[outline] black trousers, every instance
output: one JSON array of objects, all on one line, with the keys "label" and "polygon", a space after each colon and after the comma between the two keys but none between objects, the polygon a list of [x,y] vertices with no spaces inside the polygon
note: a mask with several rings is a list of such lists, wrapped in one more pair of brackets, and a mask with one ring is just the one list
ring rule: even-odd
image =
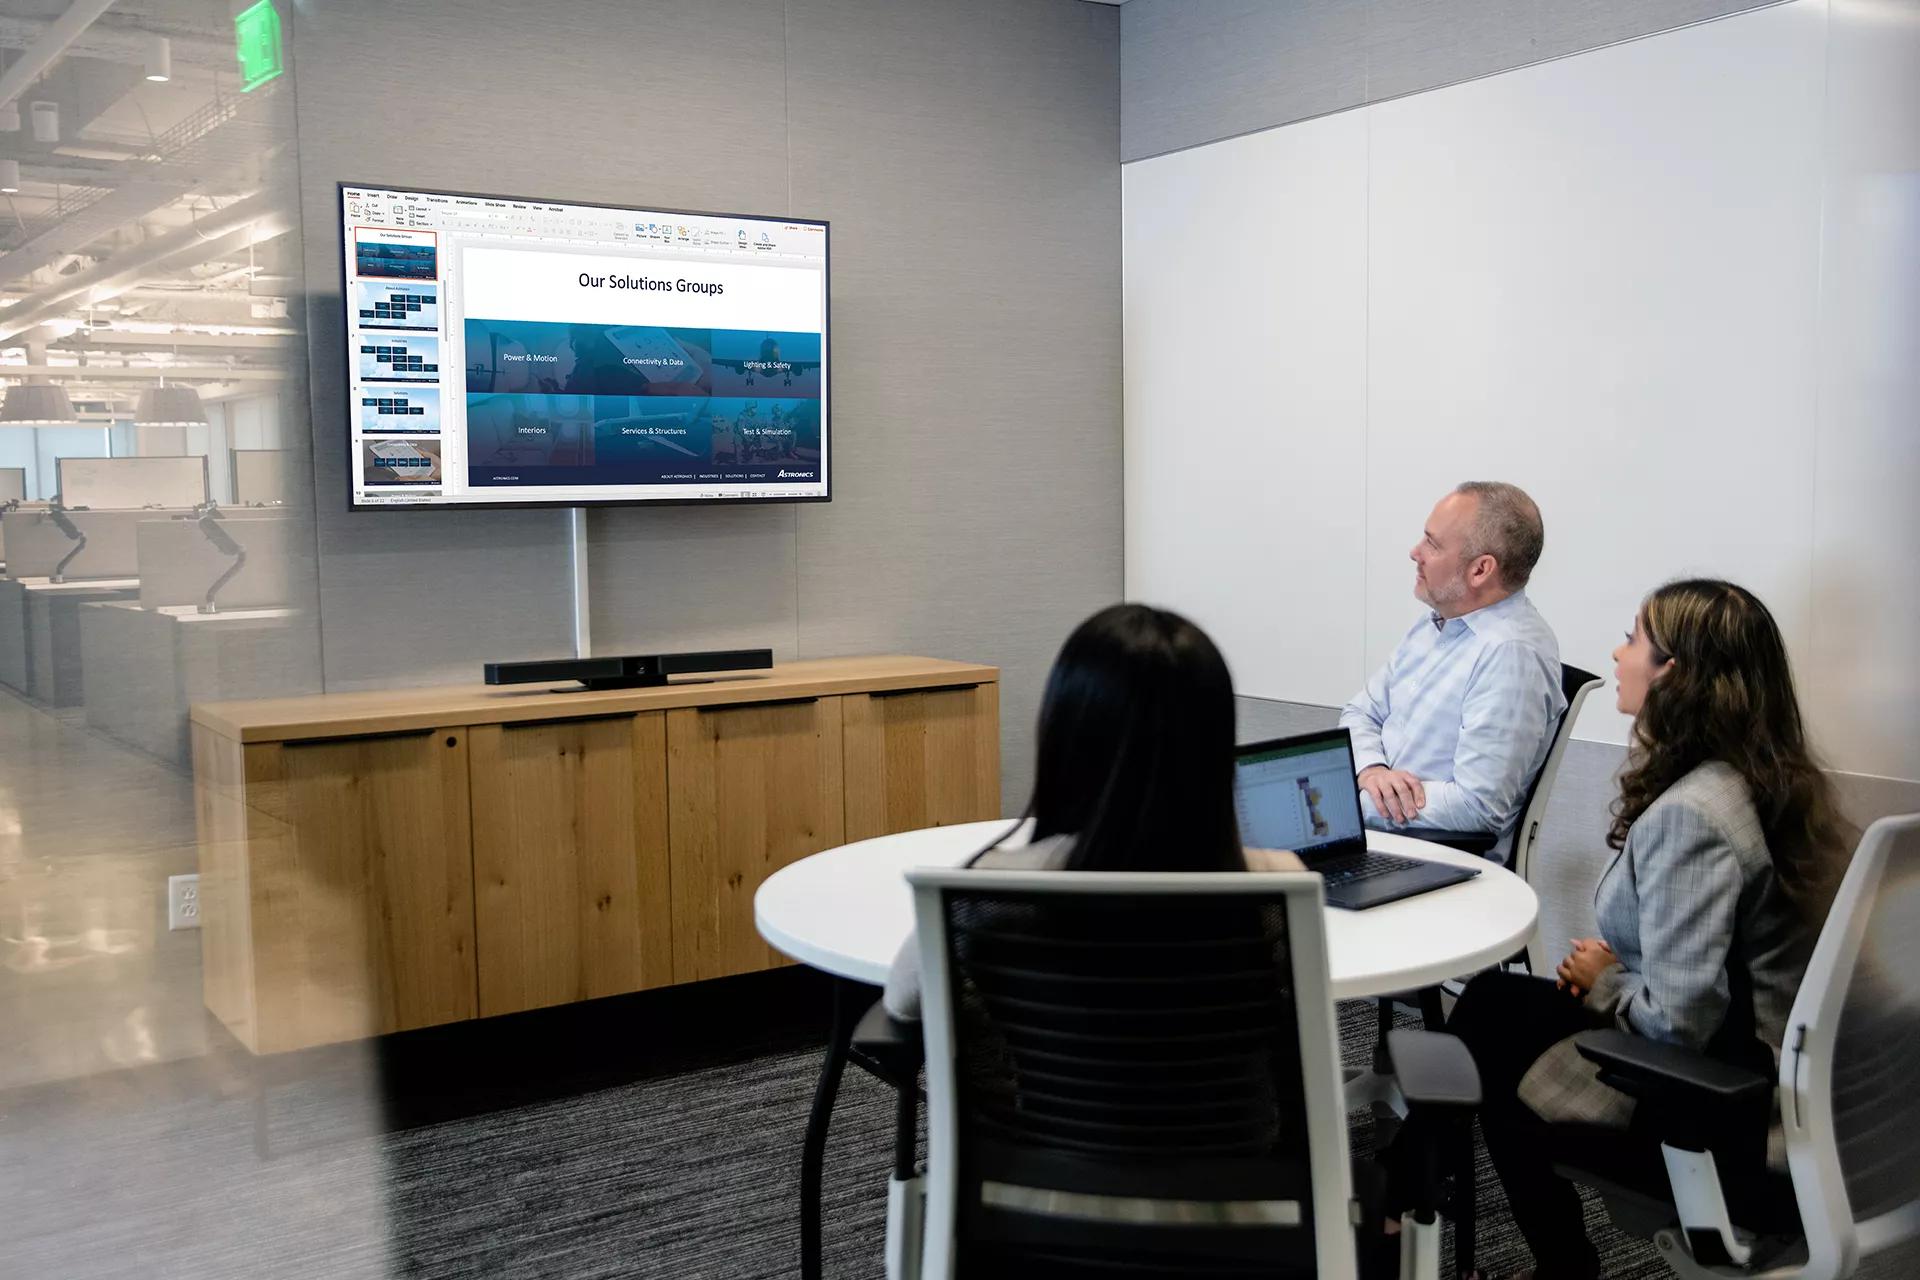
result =
[{"label": "black trousers", "polygon": [[[1558,988],[1552,979],[1495,971],[1478,975],[1467,986],[1449,1018],[1448,1029],[1465,1043],[1479,1068],[1482,1088],[1481,1127],[1496,1171],[1517,1224],[1533,1252],[1543,1278],[1596,1276],[1599,1256],[1585,1235],[1581,1202],[1572,1184],[1554,1173],[1553,1161],[1570,1146],[1607,1139],[1608,1133],[1589,1126],[1546,1125],[1518,1099],[1519,1083],[1537,1059],[1559,1040],[1606,1023],[1588,1012],[1581,1000]],[[1657,1144],[1636,1138],[1630,1142],[1658,1167]]]}]

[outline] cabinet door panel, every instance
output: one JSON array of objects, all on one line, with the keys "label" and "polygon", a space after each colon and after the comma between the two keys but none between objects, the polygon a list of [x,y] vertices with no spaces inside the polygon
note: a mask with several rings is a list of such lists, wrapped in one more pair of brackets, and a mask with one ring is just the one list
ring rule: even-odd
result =
[{"label": "cabinet door panel", "polygon": [[467,745],[464,727],[405,734],[246,746],[249,885],[259,1051],[267,1052],[388,1033],[474,1017],[476,1006]]},{"label": "cabinet door panel", "polygon": [[783,961],[759,937],[753,922],[752,899],[760,883],[775,870],[806,855],[845,842],[842,779],[841,698],[827,697],[798,701],[667,711],[670,834],[674,912],[674,981],[686,982],[771,967]]},{"label": "cabinet door panel", "polygon": [[479,1014],[489,1016],[633,991],[671,982],[670,906],[666,857],[664,716],[657,712],[592,719],[475,726],[471,732]]},{"label": "cabinet door panel", "polygon": [[902,831],[993,818],[1001,813],[998,750],[997,684],[988,683],[977,686],[880,695],[850,695],[843,698],[847,796],[846,838],[851,841]]}]

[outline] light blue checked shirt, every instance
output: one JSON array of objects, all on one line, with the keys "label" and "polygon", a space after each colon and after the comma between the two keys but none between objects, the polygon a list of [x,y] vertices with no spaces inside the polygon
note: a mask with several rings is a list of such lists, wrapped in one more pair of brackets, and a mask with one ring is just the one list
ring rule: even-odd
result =
[{"label": "light blue checked shirt", "polygon": [[[1407,828],[1506,832],[1518,819],[1527,787],[1544,762],[1559,715],[1565,707],[1557,639],[1522,590],[1486,608],[1446,621],[1429,612],[1412,626],[1388,662],[1341,712],[1340,723],[1352,732],[1356,771],[1378,764],[1413,773],[1423,783],[1427,805]],[[1360,801],[1367,824],[1392,829],[1363,790]]]}]

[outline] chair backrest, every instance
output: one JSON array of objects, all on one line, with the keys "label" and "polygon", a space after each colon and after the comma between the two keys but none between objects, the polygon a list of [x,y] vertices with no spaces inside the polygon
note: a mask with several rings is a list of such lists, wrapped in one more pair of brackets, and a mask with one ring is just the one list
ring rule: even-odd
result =
[{"label": "chair backrest", "polygon": [[[1520,817],[1511,834],[1511,846],[1507,862],[1508,868],[1539,890],[1535,875],[1535,856],[1554,784],[1581,708],[1587,695],[1603,683],[1596,674],[1562,663],[1562,684],[1566,707],[1556,724],[1548,755],[1530,783],[1521,810]],[[1564,943],[1564,939],[1549,940],[1545,930],[1537,930],[1527,947],[1529,969],[1536,974],[1550,974],[1563,953],[1549,954]]]},{"label": "chair backrest", "polygon": [[1808,1243],[1810,1275],[1850,1275],[1859,1256],[1920,1234],[1920,1078],[1914,1069],[1920,1062],[1920,814],[1881,819],[1869,828],[1852,860],[1814,951],[1792,1010],[1781,1059],[1780,1096],[1789,1163]]},{"label": "chair backrest", "polygon": [[930,1280],[992,1268],[1066,1276],[1100,1273],[1122,1261],[1131,1275],[1340,1275],[1353,1273],[1352,1195],[1319,877],[1301,874],[930,871],[912,871],[923,980],[929,1131],[924,1276]]},{"label": "chair backrest", "polygon": [[1603,683],[1598,675],[1562,663],[1562,688],[1566,705],[1555,726],[1548,754],[1528,786],[1514,831],[1507,866],[1524,879],[1529,878],[1532,854],[1537,842],[1562,758],[1586,696]]}]

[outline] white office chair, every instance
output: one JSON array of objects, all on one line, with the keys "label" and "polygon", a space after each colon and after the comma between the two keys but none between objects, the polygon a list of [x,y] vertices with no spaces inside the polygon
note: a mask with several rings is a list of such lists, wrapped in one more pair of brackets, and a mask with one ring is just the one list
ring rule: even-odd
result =
[{"label": "white office chair", "polygon": [[[1622,1227],[1651,1235],[1672,1271],[1688,1280],[1761,1276],[1771,1280],[1831,1280],[1852,1275],[1862,1258],[1920,1235],[1920,953],[1920,814],[1882,819],[1868,830],[1843,881],[1790,1014],[1777,1083],[1688,1051],[1615,1031],[1588,1033],[1577,1042],[1582,1053],[1602,1066],[1602,1078],[1637,1097],[1660,1133],[1668,1186],[1624,1186],[1577,1158],[1560,1166],[1567,1177],[1598,1186]],[[1756,1139],[1777,1091],[1789,1170],[1767,1170]]]},{"label": "white office chair", "polygon": [[[1558,726],[1545,762],[1534,780],[1513,835],[1507,866],[1537,890],[1536,861],[1541,831],[1554,786],[1574,726],[1587,696],[1605,683],[1598,675],[1562,664],[1563,690],[1568,706]],[[1537,931],[1526,948],[1528,970],[1537,974],[1551,974],[1560,957],[1549,952],[1561,944]]]},{"label": "white office chair", "polygon": [[[1357,1239],[1356,1224],[1376,1225],[1380,1209],[1355,1196],[1326,957],[1321,880],[1305,874],[1129,874],[922,869],[911,872],[922,968],[928,1111],[928,1165],[924,1179],[896,1175],[889,1219],[888,1274],[896,1280],[998,1275],[1356,1276],[1360,1249],[1395,1250],[1375,1233]],[[1470,1057],[1456,1040],[1426,1034],[1394,1041],[1409,1098],[1465,1121],[1479,1095]],[[1403,1278],[1438,1277],[1437,1187],[1423,1189],[1397,1244]]]}]

